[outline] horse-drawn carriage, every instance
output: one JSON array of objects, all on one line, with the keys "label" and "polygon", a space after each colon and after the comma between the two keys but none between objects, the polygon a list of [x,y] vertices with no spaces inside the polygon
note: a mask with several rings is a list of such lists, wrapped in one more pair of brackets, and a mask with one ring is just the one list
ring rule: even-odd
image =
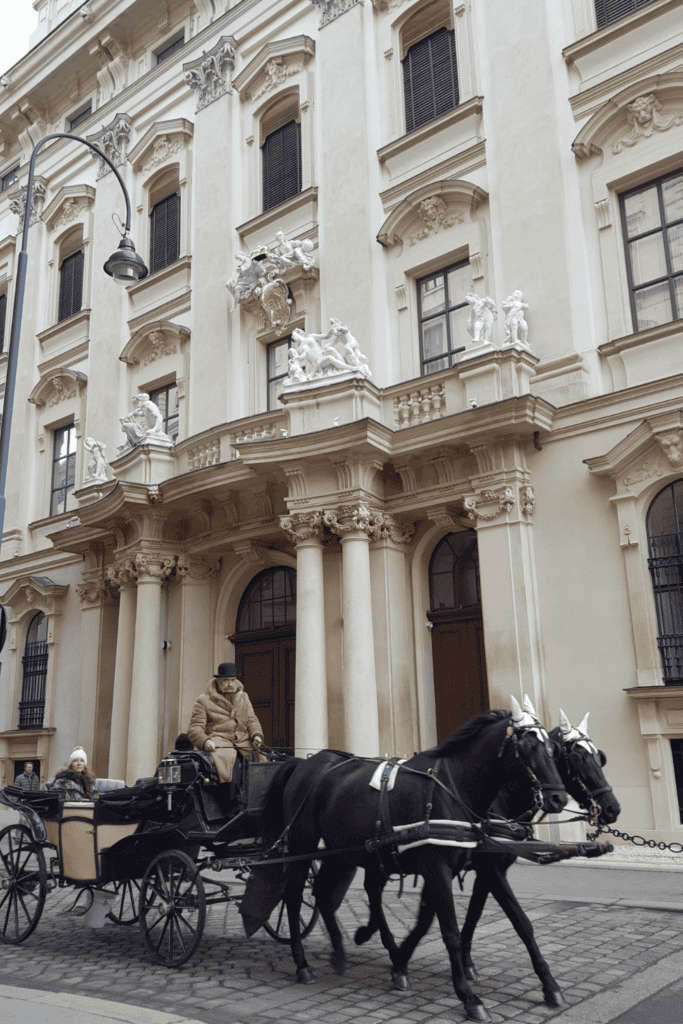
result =
[{"label": "horse-drawn carriage", "polygon": [[[112,788],[90,802],[70,802],[60,791],[27,792],[10,785],[0,792],[0,801],[22,813],[22,823],[10,825],[0,831],[0,940],[16,945],[27,939],[38,925],[50,889],[72,887],[91,898],[90,920],[99,924],[104,914],[117,925],[139,924],[151,955],[167,966],[179,966],[192,956],[201,940],[208,906],[240,899],[241,890],[215,877],[224,868],[234,868],[243,876],[264,857],[269,829],[263,828],[263,805],[268,788],[280,765],[279,758],[260,763],[238,758],[233,782],[220,784],[207,754],[197,751],[175,751],[161,762],[155,777],[128,788]],[[263,927],[278,941],[289,942],[286,919],[277,909]],[[305,900],[300,927],[309,933],[318,917],[313,901]]]}]

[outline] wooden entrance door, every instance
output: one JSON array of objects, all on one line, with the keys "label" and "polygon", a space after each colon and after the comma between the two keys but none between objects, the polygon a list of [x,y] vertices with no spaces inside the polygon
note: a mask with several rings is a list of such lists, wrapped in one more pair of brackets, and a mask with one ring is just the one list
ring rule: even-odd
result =
[{"label": "wooden entrance door", "polygon": [[437,545],[430,563],[430,610],[427,618],[432,624],[432,646],[437,736],[439,743],[454,733],[473,717],[489,708],[483,626],[478,569],[477,539],[474,530],[449,534]]}]

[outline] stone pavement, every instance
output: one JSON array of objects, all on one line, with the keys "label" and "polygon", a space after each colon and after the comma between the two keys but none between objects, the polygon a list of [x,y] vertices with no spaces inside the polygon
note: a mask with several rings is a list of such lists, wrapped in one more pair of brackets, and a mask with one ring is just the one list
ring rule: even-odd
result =
[{"label": "stone pavement", "polygon": [[[297,1024],[308,1021],[318,1024],[448,1024],[465,1018],[453,992],[448,964],[438,929],[433,929],[418,948],[411,971],[411,988],[406,994],[391,990],[387,956],[377,937],[361,948],[353,945],[353,932],[367,918],[363,888],[353,887],[339,915],[346,934],[350,965],[344,977],[337,976],[329,965],[329,944],[320,924],[306,941],[307,957],[317,979],[311,986],[296,985],[290,951],[261,932],[249,941],[244,937],[238,912],[233,905],[209,907],[203,942],[192,960],[177,971],[154,963],[136,926],[86,930],[81,921],[65,913],[74,898],[72,889],[50,893],[40,926],[22,947],[0,946],[0,1019],[5,1024],[100,1024],[129,1021],[133,1024]],[[494,902],[487,906],[472,952],[481,977],[477,987],[496,1022],[512,1020],[527,1024],[551,1020],[560,1024],[680,1024],[683,968],[683,873],[558,866],[544,868],[516,865],[509,875],[533,922],[539,944],[565,994],[568,1008],[558,1011],[546,1007],[523,946]],[[414,921],[419,891],[408,881],[401,901],[394,881],[387,888],[386,906],[390,925],[400,937]],[[467,896],[455,889],[459,919],[463,920]]]}]

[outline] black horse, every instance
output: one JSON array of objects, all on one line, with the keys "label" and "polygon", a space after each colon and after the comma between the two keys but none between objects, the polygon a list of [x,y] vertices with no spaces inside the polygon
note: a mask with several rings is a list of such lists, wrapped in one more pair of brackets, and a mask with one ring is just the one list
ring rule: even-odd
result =
[{"label": "black horse", "polygon": [[[461,947],[464,970],[470,981],[478,978],[471,957],[472,939],[489,894],[494,896],[527,948],[534,970],[541,982],[546,1004],[555,1008],[565,1005],[562,993],[535,940],[533,927],[507,880],[507,872],[517,858],[509,853],[475,853],[471,853],[468,868],[475,871],[476,877],[461,935]],[[606,755],[594,746],[585,729],[585,722],[575,730],[561,712],[561,725],[550,733],[558,769],[566,790],[582,808],[601,824],[613,824],[620,812],[620,807],[602,771],[606,761]],[[396,988],[407,988],[407,965],[415,949],[433,922],[435,911],[423,896],[416,925],[398,949],[390,932],[382,935],[393,964],[392,977]],[[525,799],[520,790],[507,787],[498,796],[491,809],[492,815],[507,819],[532,816],[533,809],[519,805]],[[356,945],[364,944],[377,930],[384,931],[385,923],[381,911],[372,915],[367,926],[359,928],[355,935]]]},{"label": "black horse", "polygon": [[[542,728],[520,726],[521,717],[499,710],[477,716],[449,740],[410,759],[399,769],[393,789],[385,794],[385,807],[370,783],[378,762],[325,750],[296,766],[281,790],[290,856],[312,851],[311,858],[290,863],[285,893],[292,948],[299,982],[313,979],[299,934],[299,911],[309,867],[322,838],[327,850],[339,850],[339,856],[326,856],[315,886],[315,897],[333,943],[332,964],[341,973],[345,964],[345,952],[335,914],[358,866],[364,867],[372,914],[377,916],[383,939],[391,940],[381,912],[381,891],[386,876],[392,873],[420,874],[425,880],[424,897],[435,909],[450,960],[454,988],[470,1020],[489,1021],[491,1017],[474,990],[462,966],[460,938],[452,895],[453,876],[463,868],[473,843],[471,834],[456,845],[436,845],[423,839],[418,845],[384,846],[381,840],[394,829],[430,820],[434,827],[441,822],[475,823],[482,821],[498,792],[507,782],[523,787],[527,800],[531,788],[544,811],[560,811],[568,800],[554,762],[551,742]],[[367,850],[366,841],[376,839],[376,850]]]}]

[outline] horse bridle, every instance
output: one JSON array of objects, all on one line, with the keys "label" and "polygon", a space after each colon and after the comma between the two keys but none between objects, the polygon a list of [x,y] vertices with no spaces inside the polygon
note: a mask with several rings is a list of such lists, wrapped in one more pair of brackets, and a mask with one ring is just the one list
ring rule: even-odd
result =
[{"label": "horse bridle", "polygon": [[571,760],[572,755],[581,758],[575,748],[580,741],[574,740],[570,742],[561,741],[561,755],[565,761],[567,768],[567,773],[583,792],[585,797],[585,801],[579,801],[589,815],[591,823],[597,825],[599,815],[603,809],[595,798],[605,794],[613,792],[612,787],[608,785],[591,790],[586,785],[575,773]]},{"label": "horse bridle", "polygon": [[[511,740],[514,750],[514,756],[521,761],[521,766],[527,774],[533,798],[533,806],[531,810],[531,820],[533,821],[539,813],[541,817],[545,816],[543,791],[556,791],[557,787],[549,784],[540,782],[529,766],[520,756],[519,741],[520,735],[524,736],[531,731],[539,738],[539,727],[519,726],[515,727],[509,725],[497,756],[502,757],[507,742]],[[548,736],[547,741],[542,739],[547,752],[552,756],[552,750],[547,749],[552,742]],[[524,814],[513,820],[520,820],[529,814],[528,809]],[[546,732],[542,730],[546,737]]]}]

